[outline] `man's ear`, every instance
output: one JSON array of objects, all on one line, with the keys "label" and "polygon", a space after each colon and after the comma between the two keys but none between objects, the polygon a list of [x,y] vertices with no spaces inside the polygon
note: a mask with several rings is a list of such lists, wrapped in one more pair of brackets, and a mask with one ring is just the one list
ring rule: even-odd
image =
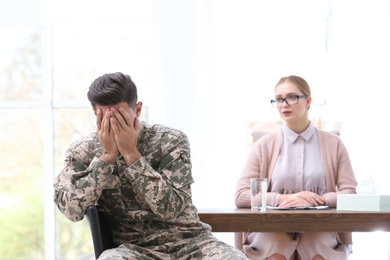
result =
[{"label": "man's ear", "polygon": [[141,113],[142,109],[142,106],[143,104],[140,100],[135,106],[135,113],[137,117],[139,117]]}]

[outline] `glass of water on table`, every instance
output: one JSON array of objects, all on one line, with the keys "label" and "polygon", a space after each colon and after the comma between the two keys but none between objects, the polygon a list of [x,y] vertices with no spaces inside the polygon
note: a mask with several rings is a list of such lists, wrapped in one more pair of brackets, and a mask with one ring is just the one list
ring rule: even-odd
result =
[{"label": "glass of water on table", "polygon": [[265,212],[266,210],[266,205],[267,185],[267,178],[252,178],[250,179],[251,199],[251,210],[254,211]]}]

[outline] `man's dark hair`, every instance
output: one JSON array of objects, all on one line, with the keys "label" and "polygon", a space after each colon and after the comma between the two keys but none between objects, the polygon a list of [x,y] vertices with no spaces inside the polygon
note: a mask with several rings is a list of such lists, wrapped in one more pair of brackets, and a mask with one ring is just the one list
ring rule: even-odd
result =
[{"label": "man's dark hair", "polygon": [[130,108],[134,109],[138,98],[137,93],[137,89],[135,85],[130,76],[119,72],[102,75],[94,80],[94,81],[89,88],[87,95],[90,102],[94,109],[96,108],[96,105],[107,106],[113,105],[117,104],[121,102],[126,102]]}]

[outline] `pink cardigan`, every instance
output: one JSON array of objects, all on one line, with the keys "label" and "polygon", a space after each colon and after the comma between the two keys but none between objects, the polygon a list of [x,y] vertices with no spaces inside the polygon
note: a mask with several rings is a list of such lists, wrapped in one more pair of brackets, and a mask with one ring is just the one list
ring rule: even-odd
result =
[{"label": "pink cardigan", "polygon": [[[326,177],[326,185],[327,193],[325,194],[329,203],[329,207],[336,207],[337,199],[337,194],[352,194],[356,193],[357,182],[354,175],[347,150],[339,137],[333,134],[317,129],[316,129],[319,142],[319,146]],[[235,202],[237,207],[250,207],[250,189],[249,182],[250,178],[268,178],[268,190],[273,171],[279,154],[281,142],[281,131],[277,131],[269,134],[261,138],[254,144],[247,160],[246,164],[236,185]],[[347,245],[351,243],[351,234],[339,234],[339,241]],[[274,205],[276,193],[267,192],[267,205]]]}]

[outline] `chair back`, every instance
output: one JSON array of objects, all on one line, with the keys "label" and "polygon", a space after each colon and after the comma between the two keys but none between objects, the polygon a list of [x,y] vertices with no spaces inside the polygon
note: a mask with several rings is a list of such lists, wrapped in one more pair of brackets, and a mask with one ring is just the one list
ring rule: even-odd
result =
[{"label": "chair back", "polygon": [[110,228],[108,223],[105,218],[103,213],[98,210],[97,206],[89,206],[85,212],[85,216],[89,224],[93,241],[95,256],[97,260],[101,254],[104,250],[113,248],[118,246],[114,242],[112,236]]}]

